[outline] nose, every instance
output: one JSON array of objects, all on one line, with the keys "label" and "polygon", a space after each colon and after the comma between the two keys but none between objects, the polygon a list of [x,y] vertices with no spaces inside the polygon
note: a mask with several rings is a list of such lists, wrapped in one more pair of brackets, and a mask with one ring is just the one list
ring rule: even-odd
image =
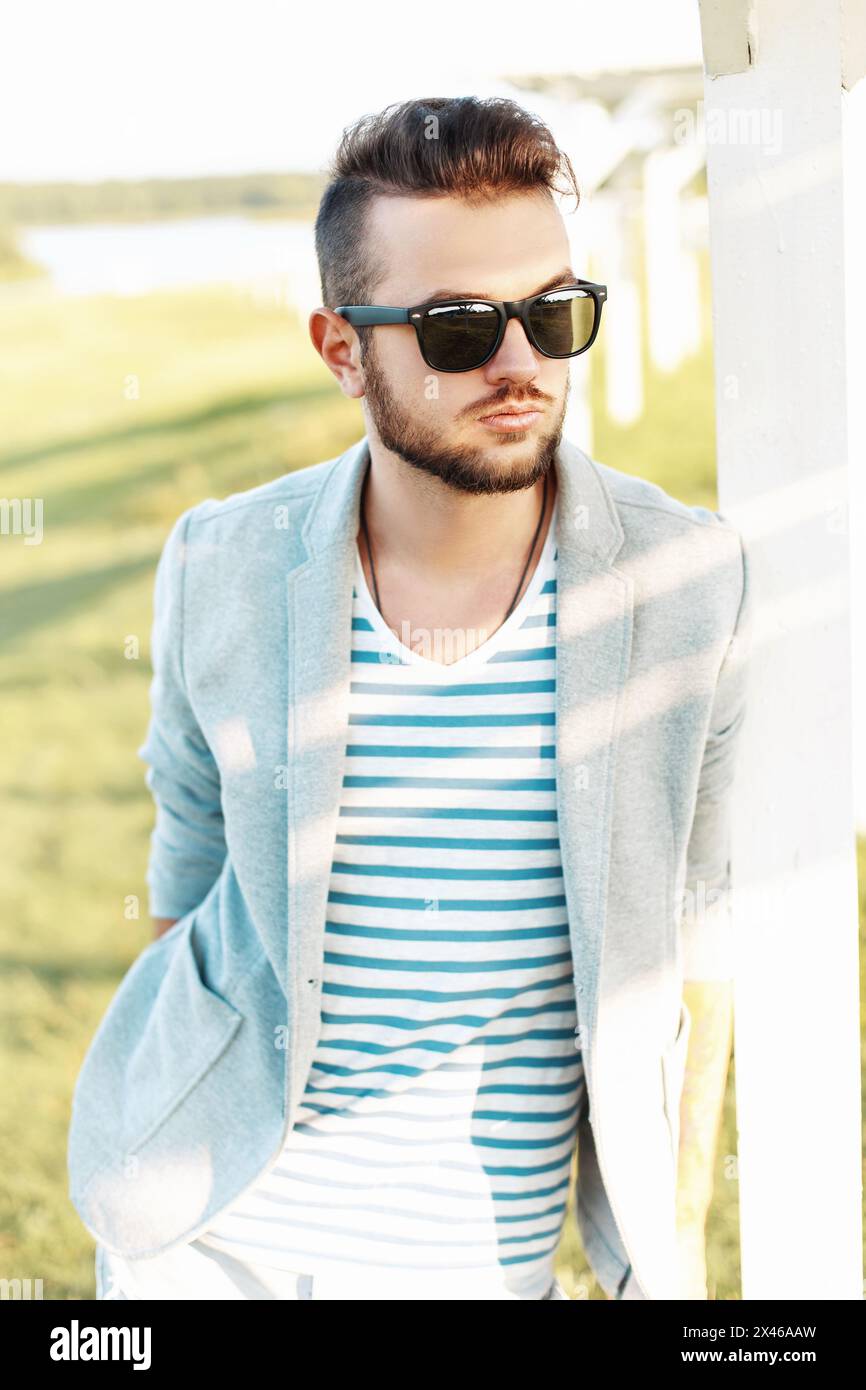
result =
[{"label": "nose", "polygon": [[490,361],[481,368],[489,384],[496,384],[506,380],[527,382],[537,375],[539,368],[539,361],[519,319],[513,318],[508,321],[502,343]]}]

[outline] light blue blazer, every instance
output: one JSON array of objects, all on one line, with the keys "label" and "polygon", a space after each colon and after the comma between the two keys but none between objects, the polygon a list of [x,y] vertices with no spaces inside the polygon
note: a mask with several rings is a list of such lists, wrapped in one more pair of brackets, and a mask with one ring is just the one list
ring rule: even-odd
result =
[{"label": "light blue blazer", "polygon": [[[251,490],[191,507],[174,524],[157,567],[152,645],[152,716],[141,754],[157,810],[148,871],[151,913],[180,920],[141,952],[123,978],[85,1056],[75,1087],[68,1141],[69,1196],[87,1229],[107,1249],[131,1258],[157,1254],[193,1238],[258,1178],[285,1143],[304,1091],[319,1031],[325,917],[347,739],[353,570],[361,482],[370,455],[365,437],[342,455]],[[579,1130],[576,1218],[586,1255],[603,1289],[614,1296],[630,1276],[646,1299],[679,1297],[674,1210],[680,1102],[690,1021],[681,986],[727,927],[730,790],[745,698],[750,605],[742,537],[719,513],[682,504],[654,485],[599,463],[565,440],[558,451],[557,741],[556,768],[559,829],[589,1111]],[[714,902],[707,910],[685,912],[687,903]]]}]

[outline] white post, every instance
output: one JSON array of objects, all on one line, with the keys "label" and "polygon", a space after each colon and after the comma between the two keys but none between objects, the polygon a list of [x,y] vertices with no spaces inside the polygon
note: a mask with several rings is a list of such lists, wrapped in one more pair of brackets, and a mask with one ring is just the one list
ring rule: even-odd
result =
[{"label": "white post", "polygon": [[632,197],[626,190],[613,194],[596,194],[594,200],[595,221],[593,225],[595,244],[602,253],[610,286],[601,345],[605,367],[605,402],[608,415],[619,426],[630,426],[642,416],[644,408],[642,317],[638,248]]},{"label": "white post", "polygon": [[846,310],[844,250],[840,7],[821,0],[758,0],[753,4],[700,0],[704,38],[707,153],[713,286],[720,510],[740,527],[749,550],[756,612],[750,705],[739,755],[733,829],[733,910],[735,953],[735,1038],[743,1299],[858,1299],[862,1297],[860,1044],[857,903],[851,767],[852,731]]},{"label": "white post", "polygon": [[693,195],[683,200],[683,244],[689,267],[688,273],[693,276],[694,316],[692,327],[692,336],[686,345],[688,354],[693,355],[700,350],[704,335],[704,311],[700,272],[702,260],[708,249],[708,202],[705,195]]},{"label": "white post", "polygon": [[866,362],[866,266],[862,250],[866,241],[866,82],[861,81],[851,93],[843,92],[843,165],[845,177],[845,262],[850,481],[851,491],[848,525],[849,535],[858,542],[852,544],[853,644],[854,674],[854,785],[856,826],[860,834],[866,834],[866,543],[866,391],[864,387],[864,366]]},{"label": "white post", "polygon": [[700,306],[697,268],[694,256],[683,247],[681,191],[703,162],[703,151],[693,139],[690,143],[654,150],[647,155],[643,165],[643,189],[648,341],[651,362],[663,371],[673,371],[688,353],[699,333]]},{"label": "white post", "polygon": [[[575,443],[586,453],[593,453],[593,423],[591,397],[591,350],[570,363],[570,386],[563,428],[563,437]],[[593,244],[595,209],[591,199],[587,198],[574,214],[571,202],[566,202],[565,211],[570,214],[565,218],[571,253],[572,267],[580,278],[591,278],[583,267],[587,266],[590,249]]]}]

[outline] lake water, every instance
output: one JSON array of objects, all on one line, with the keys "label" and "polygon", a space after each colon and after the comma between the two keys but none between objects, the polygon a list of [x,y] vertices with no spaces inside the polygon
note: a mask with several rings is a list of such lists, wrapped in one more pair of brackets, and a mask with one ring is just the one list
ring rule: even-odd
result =
[{"label": "lake water", "polygon": [[28,258],[46,267],[57,291],[68,296],[101,293],[136,295],[159,289],[219,282],[263,283],[282,287],[288,299],[311,307],[320,301],[312,224],[286,219],[260,219],[236,215],[155,222],[94,224],[69,226],[31,226],[19,230],[19,245]]}]

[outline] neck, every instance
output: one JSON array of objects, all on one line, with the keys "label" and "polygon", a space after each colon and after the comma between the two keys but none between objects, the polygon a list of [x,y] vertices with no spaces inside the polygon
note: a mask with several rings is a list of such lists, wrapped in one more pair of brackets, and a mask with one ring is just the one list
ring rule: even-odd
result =
[{"label": "neck", "polygon": [[[469,580],[515,564],[515,557],[525,556],[537,526],[544,490],[544,479],[518,492],[478,495],[456,491],[433,476],[422,473],[370,439],[371,462],[363,499],[367,526],[377,562],[386,553],[391,566],[411,568],[433,584],[463,575]],[[545,542],[557,490],[556,468],[552,465],[547,474],[547,505],[535,552],[536,559]]]}]

